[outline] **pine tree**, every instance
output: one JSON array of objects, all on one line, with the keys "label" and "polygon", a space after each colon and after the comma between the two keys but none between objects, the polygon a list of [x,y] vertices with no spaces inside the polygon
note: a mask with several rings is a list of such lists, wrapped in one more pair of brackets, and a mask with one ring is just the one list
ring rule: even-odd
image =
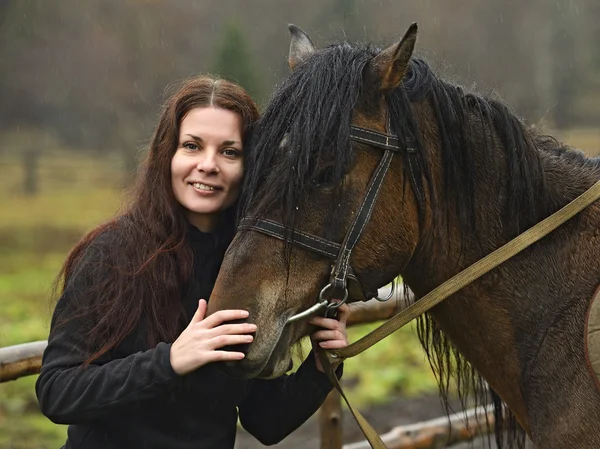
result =
[{"label": "pine tree", "polygon": [[215,60],[212,71],[216,74],[239,84],[245,88],[249,94],[259,102],[262,97],[262,93],[261,83],[248,41],[239,24],[234,21],[230,21],[223,29],[221,41],[216,53]]}]

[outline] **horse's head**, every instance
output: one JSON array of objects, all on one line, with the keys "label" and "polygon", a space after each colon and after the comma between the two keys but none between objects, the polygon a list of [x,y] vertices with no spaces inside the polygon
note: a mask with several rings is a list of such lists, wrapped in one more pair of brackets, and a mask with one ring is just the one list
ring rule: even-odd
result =
[{"label": "horse's head", "polygon": [[[241,200],[243,214],[246,219],[227,252],[209,304],[209,313],[222,309],[243,308],[250,312],[248,320],[258,325],[254,342],[247,347],[245,359],[230,366],[239,375],[266,377],[280,375],[290,368],[290,347],[313,330],[303,317],[289,323],[289,318],[315,305],[325,285],[321,299],[344,296],[348,287],[351,300],[362,296],[362,292],[374,292],[397,276],[415,251],[419,237],[419,209],[416,198],[421,180],[416,178],[420,157],[409,153],[419,147],[413,122],[402,118],[403,111],[390,109],[390,95],[405,95],[398,88],[410,68],[410,60],[416,38],[417,27],[413,24],[400,42],[381,52],[368,48],[354,48],[345,44],[316,50],[308,36],[298,28],[290,25],[291,37],[289,61],[292,73],[273,98],[255,129],[247,151],[245,183]],[[264,229],[248,229],[257,224],[260,219]],[[308,245],[298,244],[303,235]],[[372,181],[377,172],[381,183]],[[306,234],[328,241],[329,245]],[[332,242],[342,245],[340,250]]]}]

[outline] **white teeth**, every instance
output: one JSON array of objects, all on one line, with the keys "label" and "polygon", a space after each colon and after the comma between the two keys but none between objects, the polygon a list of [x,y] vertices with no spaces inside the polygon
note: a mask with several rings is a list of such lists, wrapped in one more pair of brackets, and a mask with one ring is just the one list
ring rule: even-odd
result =
[{"label": "white teeth", "polygon": [[214,191],[214,187],[210,186],[200,183],[192,183],[193,187],[199,190],[210,191]]}]

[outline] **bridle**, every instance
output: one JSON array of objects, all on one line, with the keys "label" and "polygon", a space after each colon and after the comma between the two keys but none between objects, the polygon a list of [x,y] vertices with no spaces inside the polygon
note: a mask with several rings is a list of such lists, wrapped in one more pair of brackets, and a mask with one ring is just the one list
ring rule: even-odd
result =
[{"label": "bridle", "polygon": [[[287,323],[297,321],[325,308],[325,315],[334,314],[337,308],[348,300],[348,280],[358,283],[364,300],[375,298],[382,300],[387,300],[393,295],[394,284],[388,298],[379,298],[377,292],[366,292],[362,287],[349,263],[351,252],[359,240],[370,218],[386,174],[389,168],[393,155],[405,150],[409,153],[417,153],[412,141],[408,140],[403,147],[397,136],[355,126],[350,126],[350,138],[356,142],[368,144],[385,150],[383,155],[369,182],[364,199],[344,239],[341,244],[306,232],[293,230],[291,240],[296,245],[335,260],[332,266],[329,282],[320,292],[317,303],[313,306],[288,318]],[[256,231],[286,241],[286,229],[282,224],[272,220],[250,217],[243,217],[237,229]],[[391,126],[388,120],[388,133]]]}]

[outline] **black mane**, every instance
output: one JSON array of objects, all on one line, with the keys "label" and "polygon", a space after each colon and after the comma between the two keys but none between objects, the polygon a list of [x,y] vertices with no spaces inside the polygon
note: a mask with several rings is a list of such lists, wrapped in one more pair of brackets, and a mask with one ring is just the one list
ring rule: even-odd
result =
[{"label": "black mane", "polygon": [[[311,183],[319,176],[321,168],[325,165],[332,184],[340,183],[352,164],[354,154],[350,149],[350,123],[353,111],[365,87],[364,72],[367,64],[378,52],[370,47],[356,47],[340,43],[320,50],[295,69],[274,94],[263,115],[254,128],[246,152],[246,171],[240,208],[242,217],[247,215],[250,204],[255,217],[273,209],[282,212],[281,221],[290,229],[294,228],[296,207],[309,195]],[[413,59],[401,86],[387,97],[391,118],[391,131],[402,139],[408,138],[417,139],[417,147],[422,147],[418,126],[411,113],[410,102],[429,99],[435,113],[442,149],[445,191],[453,195],[440,212],[440,220],[454,209],[460,220],[462,229],[471,230],[475,227],[475,193],[472,131],[477,127],[490,127],[489,131],[483,130],[490,159],[499,157],[495,149],[500,145],[506,149],[506,177],[509,183],[506,221],[514,226],[513,234],[518,234],[548,214],[544,197],[544,178],[534,139],[515,115],[502,103],[465,91],[460,87],[441,81],[423,60]],[[418,168],[427,181],[431,179],[429,171],[430,162],[423,151],[419,151]],[[286,154],[279,147],[283,141]],[[423,186],[411,185],[418,191]]]},{"label": "black mane", "polygon": [[[516,235],[529,227],[548,214],[544,176],[534,137],[528,131],[520,120],[501,102],[465,91],[462,87],[445,82],[436,76],[425,61],[413,58],[402,87],[391,94],[388,104],[390,109],[392,130],[401,137],[414,136],[420,141],[418,126],[411,114],[410,103],[428,99],[434,113],[439,136],[444,174],[444,191],[449,197],[442,210],[434,205],[433,209],[439,214],[437,218],[443,221],[452,211],[458,215],[460,226],[463,231],[474,231],[476,227],[475,216],[475,151],[485,155],[491,165],[497,165],[501,159],[506,159],[506,168],[500,172],[508,181],[508,200],[505,211],[506,223],[512,224],[511,234]],[[420,169],[428,181],[431,175],[428,169],[431,163],[421,150]],[[477,136],[483,136],[483,148],[475,148]],[[504,147],[504,153],[497,150]]]},{"label": "black mane", "polygon": [[353,155],[350,149],[350,124],[352,112],[362,91],[364,67],[376,53],[370,48],[354,48],[346,44],[340,44],[321,50],[299,65],[275,93],[261,118],[254,127],[245,157],[245,175],[241,201],[241,215],[248,215],[248,206],[252,206],[252,216],[259,216],[272,209],[282,212],[281,222],[288,228],[294,228],[296,207],[307,197],[312,184],[326,167],[329,183],[339,184],[352,165]]}]

